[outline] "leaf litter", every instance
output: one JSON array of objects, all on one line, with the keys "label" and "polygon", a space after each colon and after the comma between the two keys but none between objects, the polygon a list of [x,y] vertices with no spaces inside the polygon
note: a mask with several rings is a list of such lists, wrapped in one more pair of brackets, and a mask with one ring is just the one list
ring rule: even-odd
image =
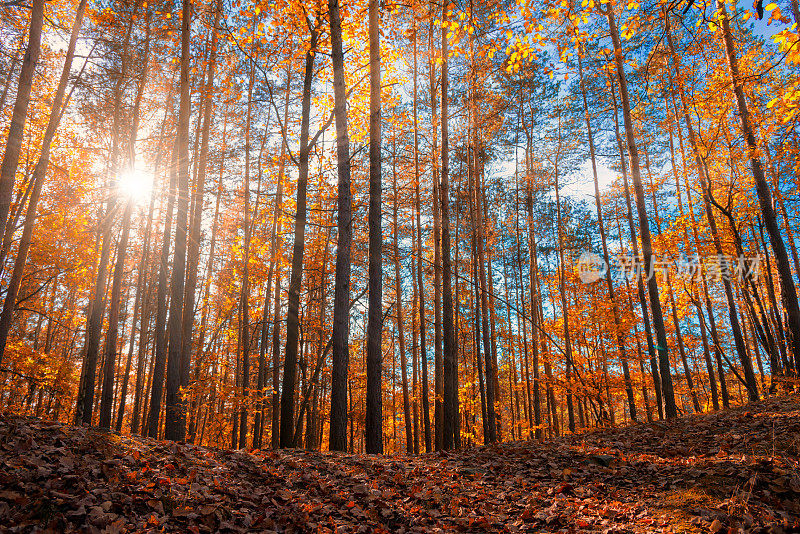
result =
[{"label": "leaf litter", "polygon": [[800,531],[800,396],[791,394],[730,410],[686,417],[673,422],[646,423],[562,437],[542,444],[525,441],[413,456],[380,456],[296,450],[234,451],[161,441],[9,415],[0,415],[0,532],[232,532],[294,533],[309,532],[403,533],[408,532],[600,532],[604,534],[690,532],[776,534]]}]

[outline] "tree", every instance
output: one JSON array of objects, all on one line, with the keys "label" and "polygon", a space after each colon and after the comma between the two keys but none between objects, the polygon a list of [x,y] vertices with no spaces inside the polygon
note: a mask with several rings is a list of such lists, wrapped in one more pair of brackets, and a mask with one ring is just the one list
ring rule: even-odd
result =
[{"label": "tree", "polygon": [[[15,103],[13,109],[10,126],[6,138],[6,145],[0,169],[0,232],[6,228],[17,168],[19,161],[35,68],[41,49],[41,39],[45,4],[45,0],[33,0],[26,51],[23,60],[17,87]],[[0,352],[0,362],[3,356]]]},{"label": "tree", "polygon": [[381,76],[379,26],[380,7],[378,0],[369,0],[369,48],[370,70],[369,121],[369,211],[368,215],[369,235],[369,282],[367,337],[367,379],[365,428],[366,436],[366,453],[383,454],[382,416],[382,338],[383,318],[382,295],[382,244],[381,189]]},{"label": "tree", "polygon": [[311,21],[307,19],[310,36],[308,48],[305,57],[305,69],[303,85],[300,143],[298,158],[299,174],[298,173],[295,225],[288,302],[283,382],[281,390],[280,448],[293,447],[294,427],[294,401],[298,354],[300,293],[302,276],[306,219],[306,203],[308,176],[309,150],[309,129],[314,61],[319,36],[318,31]]},{"label": "tree", "polygon": [[636,198],[645,274],[648,278],[647,283],[653,322],[655,329],[660,371],[660,382],[666,418],[677,418],[677,413],[671,377],[666,335],[660,301],[658,283],[653,268],[653,253],[643,187],[641,182],[639,156],[632,122],[630,104],[621,46],[613,6],[609,3],[605,9],[614,48],[614,57],[617,73],[617,81],[619,86],[631,173]]},{"label": "tree", "polygon": [[441,221],[442,284],[443,334],[443,410],[442,421],[443,429],[442,448],[448,451],[460,445],[460,437],[457,431],[457,419],[459,415],[457,380],[458,376],[457,361],[457,350],[454,320],[454,305],[453,301],[451,251],[449,197],[449,145],[448,128],[449,124],[448,97],[449,78],[448,67],[448,46],[446,8],[443,13],[441,49],[442,62],[441,83],[441,184],[439,189]]},{"label": "tree", "polygon": [[338,0],[329,0],[332,57],[334,74],[334,111],[336,127],[338,186],[337,224],[338,230],[333,321],[333,360],[331,372],[330,450],[346,451],[347,443],[347,379],[349,363],[349,310],[352,230],[351,214],[352,206],[349,137],[347,124],[346,93],[344,74],[344,57],[343,53],[341,19]]},{"label": "tree", "polygon": [[182,323],[184,298],[189,198],[189,127],[191,108],[189,79],[190,53],[189,47],[192,9],[191,0],[183,0],[182,7],[181,32],[180,81],[180,98],[178,122],[178,134],[176,143],[177,155],[177,202],[174,253],[173,257],[169,319],[167,325],[168,344],[165,409],[165,439],[176,441],[185,440],[186,430],[186,417],[185,402],[181,395],[182,369],[188,369],[188,362],[181,362],[183,327]]}]

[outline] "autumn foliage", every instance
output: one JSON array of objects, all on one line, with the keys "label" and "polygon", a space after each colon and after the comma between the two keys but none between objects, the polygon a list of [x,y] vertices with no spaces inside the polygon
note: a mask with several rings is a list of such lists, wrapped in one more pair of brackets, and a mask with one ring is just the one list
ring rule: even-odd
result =
[{"label": "autumn foliage", "polygon": [[[414,454],[511,440],[547,440],[603,428],[717,410],[778,395],[795,388],[800,365],[797,238],[800,177],[800,33],[797,0],[752,7],[718,0],[715,5],[656,1],[435,2],[310,2],[33,0],[0,4],[0,146],[4,152],[0,182],[0,298],[0,407],[3,412],[221,448],[296,448]],[[586,252],[608,270],[587,272]]]}]

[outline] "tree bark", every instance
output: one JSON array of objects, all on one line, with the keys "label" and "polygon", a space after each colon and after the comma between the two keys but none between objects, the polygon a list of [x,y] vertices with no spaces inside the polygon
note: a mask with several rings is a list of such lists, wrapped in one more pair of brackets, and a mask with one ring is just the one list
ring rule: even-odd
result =
[{"label": "tree bark", "polygon": [[413,97],[414,151],[415,197],[417,256],[417,282],[419,298],[418,303],[418,318],[421,365],[421,389],[424,435],[426,452],[432,452],[432,443],[429,398],[429,384],[428,361],[426,347],[426,331],[424,285],[422,258],[422,235],[420,185],[419,137],[418,116],[418,85],[417,78],[418,74],[417,51],[417,28],[415,18],[412,36],[413,44]]},{"label": "tree bark", "polygon": [[393,165],[393,215],[394,249],[395,293],[395,319],[397,326],[398,346],[400,353],[401,377],[405,434],[406,438],[406,454],[411,454],[414,448],[409,390],[407,369],[408,365],[404,332],[404,318],[403,313],[399,242],[398,206],[399,200],[397,170],[396,165],[397,157],[395,137],[394,142]]},{"label": "tree bark", "polygon": [[300,147],[298,158],[299,166],[293,251],[288,300],[286,341],[283,382],[281,391],[280,448],[293,447],[294,427],[294,401],[298,356],[300,294],[302,279],[307,203],[307,190],[309,167],[309,128],[314,62],[319,34],[309,19],[310,41],[305,60],[305,70],[303,87]]},{"label": "tree bark", "polygon": [[366,392],[365,449],[368,454],[383,454],[382,376],[382,256],[381,197],[381,77],[379,26],[380,4],[378,0],[369,0],[370,105],[369,130],[369,209],[368,214],[369,236],[369,282],[367,337],[367,356],[366,369],[367,381]]},{"label": "tree bark", "polygon": [[[180,360],[181,364],[180,381],[181,387],[188,387],[189,364],[191,360],[193,331],[195,316],[196,291],[198,280],[198,270],[200,255],[201,232],[205,193],[205,183],[207,174],[210,132],[210,125],[213,118],[213,104],[216,60],[217,56],[219,23],[222,9],[221,1],[215,4],[211,34],[210,51],[207,63],[207,81],[202,93],[200,148],[196,166],[197,171],[192,198],[192,204],[188,228],[189,236],[187,242],[186,269],[186,279],[184,293],[183,313],[181,320],[182,338]],[[203,341],[201,337],[198,344],[199,349],[202,350]]]},{"label": "tree bark", "polygon": [[[448,61],[448,41],[446,28],[443,26],[441,38],[442,67],[441,78],[441,110],[442,122],[441,173],[440,198],[441,214],[442,300],[443,320],[442,324],[443,334],[443,429],[442,449],[452,450],[459,440],[456,435],[458,426],[459,408],[457,385],[457,342],[454,323],[454,309],[452,281],[449,197],[449,177],[448,98],[449,84]],[[442,16],[444,24],[447,20],[447,10],[445,9]]]},{"label": "tree bark", "polygon": [[332,57],[334,80],[334,111],[336,126],[338,185],[337,225],[338,229],[333,320],[333,337],[331,379],[330,450],[345,451],[347,446],[347,380],[349,364],[349,314],[352,232],[351,216],[352,204],[349,138],[347,121],[346,94],[341,19],[338,0],[329,0]]},{"label": "tree bark", "polygon": [[28,36],[28,43],[22,63],[10,125],[6,138],[6,145],[0,171],[0,230],[6,227],[14,186],[16,171],[18,166],[33,79],[41,48],[41,39],[45,5],[45,0],[33,0]]},{"label": "tree bark", "polygon": [[[280,275],[280,263],[277,253],[279,240],[282,233],[282,222],[283,218],[279,216],[279,211],[283,210],[283,203],[286,142],[285,138],[281,144],[280,159],[278,165],[278,180],[276,196],[276,210],[273,229],[273,254],[275,270],[274,302],[272,338],[272,407],[271,430],[271,448],[278,448],[280,444],[280,407],[281,397],[279,389],[280,371],[280,328],[281,322],[279,318],[281,302],[280,297],[281,282]],[[289,97],[291,88],[291,70],[287,67],[283,122],[284,128],[288,119]]]},{"label": "tree bark", "polygon": [[[590,156],[592,167],[595,196],[595,204],[598,220],[598,227],[600,234],[604,261],[607,266],[611,265],[608,251],[604,220],[602,210],[594,142],[589,112],[587,94],[582,67],[582,59],[579,52],[578,59],[580,83],[584,112],[584,118],[588,139]],[[611,275],[607,272],[606,282],[611,302],[614,321],[614,337],[617,343],[619,358],[623,370],[623,374],[631,421],[637,421],[637,414],[624,337],[622,331],[619,309]]]},{"label": "tree bark", "polygon": [[186,437],[186,415],[185,402],[180,391],[183,368],[188,369],[188,362],[182,362],[182,318],[184,298],[188,220],[189,182],[189,126],[191,109],[189,69],[190,65],[190,22],[192,9],[191,0],[183,0],[181,28],[180,91],[180,100],[177,139],[177,207],[175,223],[175,244],[173,258],[169,317],[167,328],[169,343],[167,365],[165,411],[165,440],[181,441]]},{"label": "tree bark", "polygon": [[609,4],[605,9],[614,48],[614,56],[621,99],[631,172],[637,205],[644,263],[644,272],[648,278],[647,283],[653,322],[656,333],[656,348],[658,352],[662,395],[666,418],[671,419],[677,417],[677,407],[675,403],[665,329],[659,294],[658,282],[653,269],[653,254],[643,188],[640,176],[639,154],[635,138],[621,46],[613,7]]}]

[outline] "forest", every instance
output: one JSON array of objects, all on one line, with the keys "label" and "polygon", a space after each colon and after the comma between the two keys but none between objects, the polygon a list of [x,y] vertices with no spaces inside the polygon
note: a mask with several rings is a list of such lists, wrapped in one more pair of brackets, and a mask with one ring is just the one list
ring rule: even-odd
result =
[{"label": "forest", "polygon": [[295,449],[409,456],[520,440],[542,442],[594,431],[712,412],[789,394],[800,371],[800,310],[797,293],[800,166],[800,13],[797,0],[767,3],[656,0],[426,1],[162,0],[6,0],[0,3],[0,142],[4,148],[0,178],[0,406],[3,413],[221,449]]}]

